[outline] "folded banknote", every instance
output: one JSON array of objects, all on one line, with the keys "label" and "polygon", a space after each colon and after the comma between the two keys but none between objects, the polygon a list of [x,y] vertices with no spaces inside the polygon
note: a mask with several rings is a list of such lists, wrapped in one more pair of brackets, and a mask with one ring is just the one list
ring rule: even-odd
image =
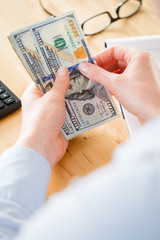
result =
[{"label": "folded banknote", "polygon": [[54,84],[56,73],[61,66],[64,66],[68,68],[70,75],[70,86],[65,96],[66,106],[66,116],[64,124],[62,128],[62,133],[68,140],[85,131],[101,125],[118,117],[119,115],[109,91],[101,85],[90,80],[79,72],[78,66],[82,62],[89,62],[96,64],[94,57],[92,55],[82,30],[74,12],[70,12],[55,18],[51,17],[38,23],[16,31],[11,33],[9,37],[8,36],[10,42],[21,61],[35,83],[44,94],[51,89]]}]

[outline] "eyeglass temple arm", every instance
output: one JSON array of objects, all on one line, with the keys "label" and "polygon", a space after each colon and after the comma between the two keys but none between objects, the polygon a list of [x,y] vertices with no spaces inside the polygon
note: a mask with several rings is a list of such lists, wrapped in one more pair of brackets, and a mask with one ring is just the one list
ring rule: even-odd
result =
[{"label": "eyeglass temple arm", "polygon": [[54,17],[56,17],[56,15],[55,15],[45,8],[42,2],[42,0],[39,0],[39,3],[43,10],[48,14]]}]

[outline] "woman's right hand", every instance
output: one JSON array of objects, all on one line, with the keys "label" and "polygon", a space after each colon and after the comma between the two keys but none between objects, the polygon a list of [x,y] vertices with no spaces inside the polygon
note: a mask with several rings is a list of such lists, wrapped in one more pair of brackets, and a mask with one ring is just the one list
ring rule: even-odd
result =
[{"label": "woman's right hand", "polygon": [[[79,67],[80,72],[90,79],[103,85],[109,90],[126,109],[137,117],[142,124],[159,115],[160,115],[160,71],[157,65],[153,60],[151,56],[148,52],[136,49],[129,48],[121,46],[113,46],[98,53],[95,57],[98,66],[90,63],[81,63]],[[120,74],[113,73],[119,69],[124,71]]]}]

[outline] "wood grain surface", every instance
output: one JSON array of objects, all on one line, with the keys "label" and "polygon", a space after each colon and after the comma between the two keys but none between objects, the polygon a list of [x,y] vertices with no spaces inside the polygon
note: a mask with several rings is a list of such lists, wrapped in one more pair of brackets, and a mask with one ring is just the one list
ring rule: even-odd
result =
[{"label": "wood grain surface", "polygon": [[[95,169],[109,162],[116,147],[124,141],[128,136],[128,131],[124,120],[120,116],[120,118],[97,128],[80,135],[70,141],[67,151],[63,159],[53,168],[48,193],[49,195],[62,189],[67,186],[70,180],[76,176],[82,176]],[[1,0],[0,5],[0,78],[19,98],[31,82],[32,81],[18,58],[14,52],[7,38],[10,32],[42,20],[48,17],[41,7],[38,0]],[[138,36],[151,35],[160,34],[160,28],[159,26],[160,18],[151,0],[144,0],[142,8],[135,16],[125,20],[120,20],[112,24],[108,29],[101,33],[91,37],[87,37],[87,40],[91,49],[94,54],[104,48],[104,39]],[[73,9],[76,13],[80,23],[87,18],[104,11],[108,11],[115,17],[115,9],[120,1],[116,0],[42,0],[45,7],[54,14],[57,16]],[[14,144],[20,133],[21,121],[21,109],[1,120],[0,121],[0,153]]]}]

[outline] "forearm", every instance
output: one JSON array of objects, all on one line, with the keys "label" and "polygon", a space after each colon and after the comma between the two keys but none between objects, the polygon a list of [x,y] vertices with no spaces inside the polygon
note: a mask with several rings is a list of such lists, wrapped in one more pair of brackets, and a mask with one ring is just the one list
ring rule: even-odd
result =
[{"label": "forearm", "polygon": [[15,236],[23,222],[33,213],[44,203],[48,187],[49,180],[50,176],[50,168],[47,162],[40,154],[36,152],[31,149],[24,147],[13,147],[2,154],[0,161],[0,238],[5,239],[13,239],[13,236]]}]

